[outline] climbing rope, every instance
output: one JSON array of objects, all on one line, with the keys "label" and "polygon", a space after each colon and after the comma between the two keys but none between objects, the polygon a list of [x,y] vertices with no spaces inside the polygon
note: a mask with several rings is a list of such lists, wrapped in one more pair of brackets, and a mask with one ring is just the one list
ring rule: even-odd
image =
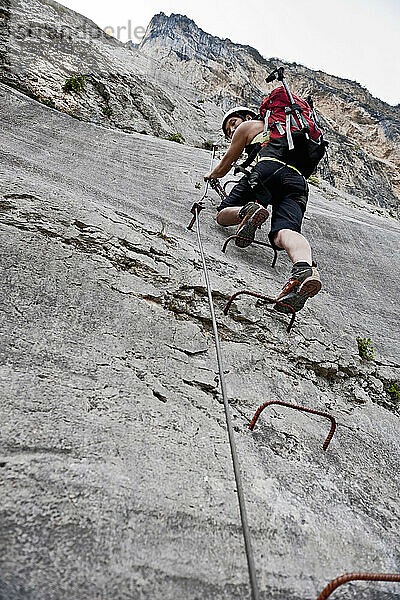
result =
[{"label": "climbing rope", "polygon": [[[203,207],[201,203],[207,195],[208,187],[208,180],[207,182],[205,192],[199,203],[195,203],[191,211],[194,216],[189,227],[190,229],[196,222],[196,231],[206,285],[214,335],[215,344],[224,409],[233,467],[238,497],[238,501],[247,561],[252,600],[259,600],[254,561],[250,537],[245,500],[240,470],[240,465],[237,452],[232,421],[226,388],[223,365],[220,343],[209,277],[204,253],[200,229],[199,216],[200,211]],[[215,154],[215,148],[214,146],[211,162],[211,170]]]}]

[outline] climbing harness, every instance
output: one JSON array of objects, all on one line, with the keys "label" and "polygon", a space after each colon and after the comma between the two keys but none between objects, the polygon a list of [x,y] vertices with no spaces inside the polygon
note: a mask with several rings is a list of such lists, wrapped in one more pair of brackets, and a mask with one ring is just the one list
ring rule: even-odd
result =
[{"label": "climbing harness", "polygon": [[[191,210],[193,217],[187,229],[191,229],[196,222],[196,232],[202,263],[213,327],[215,345],[219,372],[224,409],[232,460],[235,479],[244,541],[247,561],[252,600],[259,600],[259,596],[256,577],[255,567],[250,537],[247,514],[239,463],[236,446],[230,408],[228,400],[220,344],[211,288],[203,247],[200,228],[199,215],[202,208],[201,202],[206,198],[208,189],[208,180],[207,182],[204,194],[199,203],[195,203]],[[213,163],[215,152],[214,148],[211,160],[211,169]]]},{"label": "climbing harness", "polygon": [[[302,176],[302,174],[296,167],[276,158],[272,157],[261,157],[258,162],[267,161],[272,161],[280,163],[284,166],[289,168],[295,171],[301,176]],[[275,174],[277,171],[273,173]]]},{"label": "climbing harness", "polygon": [[[226,239],[222,248],[222,252],[226,252],[227,247],[230,242],[235,239],[241,239],[251,241],[252,243],[271,248],[274,252],[274,257],[271,265],[274,269],[278,257],[278,253],[275,247],[268,243],[248,238],[235,234]],[[265,183],[274,175],[283,168],[288,167],[295,171],[301,176],[302,176],[300,172],[297,168],[278,159],[270,157],[264,157],[257,162],[266,161],[273,161],[281,164],[282,166],[277,169],[263,182],[256,180],[253,181],[253,187],[260,183],[269,193],[269,189],[265,188]],[[217,180],[211,180],[210,183],[211,187],[216,191],[223,201],[227,196],[226,191],[226,186],[231,183],[237,183],[236,180],[230,180],[224,184],[223,189]],[[241,166],[234,162],[235,172],[242,172],[248,179],[253,175]]]},{"label": "climbing harness", "polygon": [[316,410],[282,401],[274,400],[275,401],[270,401],[263,404],[259,407],[253,417],[249,427],[252,432],[262,411],[269,405],[276,404],[288,407],[297,410],[319,415],[328,418],[331,422],[331,428],[327,437],[323,445],[323,449],[325,452],[335,432],[336,428],[336,421],[334,417],[330,414],[326,412]]},{"label": "climbing harness", "polygon": [[353,572],[355,573],[347,573],[331,581],[318,596],[317,600],[326,600],[329,596],[335,589],[341,585],[350,581],[362,580],[371,581],[379,581],[396,582],[400,582],[400,574],[369,573]]}]

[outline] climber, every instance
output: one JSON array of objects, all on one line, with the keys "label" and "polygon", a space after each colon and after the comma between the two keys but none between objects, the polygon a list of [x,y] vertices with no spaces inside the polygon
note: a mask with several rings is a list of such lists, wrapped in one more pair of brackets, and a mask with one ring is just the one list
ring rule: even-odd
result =
[{"label": "climber", "polygon": [[[317,294],[321,288],[320,276],[313,260],[309,242],[301,233],[301,225],[308,198],[308,186],[304,177],[296,168],[277,159],[265,157],[260,159],[253,168],[249,177],[244,176],[217,208],[217,223],[225,227],[235,225],[239,225],[235,233],[249,240],[237,238],[234,242],[240,247],[247,247],[254,238],[256,231],[269,217],[267,206],[272,205],[271,227],[269,237],[271,245],[278,250],[285,250],[293,264],[291,275],[276,299],[297,311],[303,308],[307,299]],[[203,177],[205,181],[224,177],[245,149],[252,161],[260,150],[263,137],[264,123],[253,110],[241,106],[229,111],[223,118],[222,129],[226,137],[231,140],[230,147],[218,165]],[[290,309],[275,303],[274,308],[280,312],[290,312]]]}]

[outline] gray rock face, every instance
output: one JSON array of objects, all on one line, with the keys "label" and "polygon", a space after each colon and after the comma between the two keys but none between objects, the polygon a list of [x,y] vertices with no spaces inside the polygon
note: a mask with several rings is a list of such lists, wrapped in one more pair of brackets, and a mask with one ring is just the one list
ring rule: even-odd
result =
[{"label": "gray rock face", "polygon": [[[209,167],[209,152],[134,133],[130,135],[79,121],[41,104],[0,84],[3,135],[0,140],[0,200],[2,339],[0,347],[1,417],[0,598],[4,600],[125,599],[162,600],[247,599],[248,581],[233,475],[222,408],[208,306],[195,234],[187,230],[192,203],[201,196],[194,184]],[[385,390],[400,378],[398,333],[399,223],[359,200],[324,183],[313,188],[304,229],[319,261],[324,288],[300,313],[291,335],[285,332],[286,318],[251,300],[237,300],[226,318],[221,311],[231,293],[244,288],[276,295],[289,272],[288,260],[280,255],[276,269],[270,268],[270,255],[259,248],[219,250],[230,231],[218,227],[213,220],[216,198],[208,199],[201,223],[217,313],[230,400],[242,468],[261,598],[314,599],[329,580],[349,570],[400,572],[398,525],[399,403]],[[324,419],[277,407],[265,410],[253,434],[246,428],[259,403],[272,399],[285,400],[332,412],[338,421],[338,430],[326,454],[320,448],[329,428]],[[344,596],[360,600],[399,599],[397,584],[358,584],[348,586]],[[359,358],[355,336],[372,337],[375,353],[373,362]]]}]

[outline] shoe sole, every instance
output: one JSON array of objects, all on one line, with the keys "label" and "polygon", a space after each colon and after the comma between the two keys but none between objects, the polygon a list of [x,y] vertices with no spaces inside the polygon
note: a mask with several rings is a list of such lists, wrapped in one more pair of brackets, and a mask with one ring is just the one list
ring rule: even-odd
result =
[{"label": "shoe sole", "polygon": [[321,290],[322,286],[320,279],[312,276],[307,279],[301,284],[298,292],[300,296],[306,296],[306,299],[310,298],[314,296]]},{"label": "shoe sole", "polygon": [[235,238],[235,244],[239,247],[244,248],[251,244],[254,239],[256,231],[268,218],[269,214],[268,210],[260,206],[253,214],[246,215],[238,227],[236,234],[249,239],[241,239]]},{"label": "shoe sole", "polygon": [[[303,308],[306,301],[310,298],[314,296],[321,290],[322,286],[320,279],[313,277],[309,277],[301,284],[297,293],[290,298],[288,300],[287,304],[293,308],[296,313]],[[277,311],[283,313],[287,314],[291,314],[293,312],[288,308],[279,304],[275,304],[273,308]],[[285,305],[285,301],[282,297],[281,302]]]}]

